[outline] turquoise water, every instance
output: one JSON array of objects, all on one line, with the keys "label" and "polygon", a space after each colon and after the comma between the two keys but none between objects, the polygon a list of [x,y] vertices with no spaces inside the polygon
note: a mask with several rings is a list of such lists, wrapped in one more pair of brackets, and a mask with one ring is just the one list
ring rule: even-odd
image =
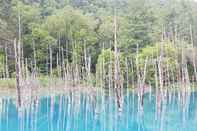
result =
[{"label": "turquoise water", "polygon": [[144,100],[143,111],[138,111],[138,96],[131,93],[125,93],[124,99],[124,103],[122,111],[118,110],[115,98],[113,95],[109,96],[103,93],[95,95],[85,94],[81,93],[71,93],[67,95],[52,96],[37,98],[28,102],[18,111],[15,104],[15,100],[11,99],[1,99],[0,112],[0,131],[197,131],[197,93],[193,93],[187,97],[187,102],[183,105],[178,98],[178,94],[171,95],[171,97],[168,97],[159,110],[157,107],[156,102],[155,95],[151,94],[146,94]]}]

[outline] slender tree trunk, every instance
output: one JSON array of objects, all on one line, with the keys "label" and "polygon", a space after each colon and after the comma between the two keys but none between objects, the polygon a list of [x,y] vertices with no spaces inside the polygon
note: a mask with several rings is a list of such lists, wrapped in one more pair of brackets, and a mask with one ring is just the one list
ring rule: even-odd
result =
[{"label": "slender tree trunk", "polygon": [[[16,77],[16,83],[17,93],[17,97],[19,108],[21,105],[21,82],[20,77],[21,79],[20,74],[20,62],[19,58],[20,60],[18,49],[19,51],[16,40],[15,38],[14,42],[15,56],[15,63]],[[18,44],[20,44],[19,42]]]},{"label": "slender tree trunk", "polygon": [[122,88],[123,84],[121,78],[120,65],[119,58],[119,54],[117,44],[117,18],[116,13],[116,9],[115,7],[114,23],[114,47],[115,53],[114,51],[115,60],[114,65],[115,63],[114,68],[114,73],[115,71],[114,76],[115,88],[117,100],[117,102],[119,110],[121,110],[122,106]]},{"label": "slender tree trunk", "polygon": [[53,73],[52,68],[53,64],[51,63],[53,63],[52,58],[52,48],[53,47],[49,46],[49,50],[50,60],[50,76],[52,79]]},{"label": "slender tree trunk", "polygon": [[56,58],[56,62],[57,74],[59,76],[57,76],[59,79],[60,75],[61,70],[60,72],[59,59],[59,54],[57,52]]},{"label": "slender tree trunk", "polygon": [[36,73],[37,69],[37,65],[36,56],[36,52],[35,41],[33,39],[33,57],[34,69],[33,69]]},{"label": "slender tree trunk", "polygon": [[28,65],[27,58],[25,60],[25,74],[27,80],[29,77],[28,69]]},{"label": "slender tree trunk", "polygon": [[66,73],[65,65],[64,52],[63,46],[61,49],[62,53],[62,77],[65,81],[65,71]]},{"label": "slender tree trunk", "polygon": [[87,55],[86,44],[84,40],[83,44],[84,42],[84,62],[85,66],[85,70],[84,74],[85,72],[85,77],[87,77],[88,66],[87,63],[88,63],[87,60]]},{"label": "slender tree trunk", "polygon": [[8,54],[7,47],[6,45],[5,52],[5,66],[6,78],[9,78],[9,72],[8,59]]},{"label": "slender tree trunk", "polygon": [[59,33],[58,49],[58,62],[59,70],[58,68],[59,74],[60,79],[62,75],[61,74],[62,70],[61,65],[62,65],[61,54],[61,46],[60,48],[61,44],[61,39],[59,38],[61,38]]},{"label": "slender tree trunk", "polygon": [[126,67],[126,79],[127,83],[126,81],[127,85],[127,89],[129,86],[129,69],[128,64],[128,60],[127,56],[125,61]]},{"label": "slender tree trunk", "polygon": [[17,50],[16,49],[17,52],[18,62],[19,66],[18,64],[19,71],[18,69],[19,73],[18,71],[20,79],[22,79],[21,70],[21,18],[20,9],[18,12],[18,42],[15,42],[19,44],[17,45],[16,43],[17,47],[16,46]]},{"label": "slender tree trunk", "polygon": [[2,74],[3,74],[2,77],[4,79],[6,79],[6,75],[5,62],[5,56],[3,56],[2,64],[4,68],[3,67]]}]

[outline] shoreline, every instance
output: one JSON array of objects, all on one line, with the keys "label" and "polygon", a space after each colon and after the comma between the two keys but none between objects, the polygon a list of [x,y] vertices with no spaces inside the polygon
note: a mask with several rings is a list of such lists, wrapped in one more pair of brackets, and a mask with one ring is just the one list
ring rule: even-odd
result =
[{"label": "shoreline", "polygon": [[[96,95],[96,94],[99,90],[98,88],[90,87],[86,86],[81,84],[82,85],[72,86],[59,86],[47,87],[29,88],[28,87],[24,88],[21,89],[21,96],[22,98],[33,97],[45,97],[50,96],[63,95],[67,94],[71,92],[78,93],[83,93],[89,95]],[[16,99],[17,95],[16,89],[15,88],[1,87],[0,88],[0,98],[7,98]]]},{"label": "shoreline", "polygon": [[[80,83],[75,85],[72,84],[64,81],[60,79],[55,78],[51,79],[47,78],[39,78],[35,81],[29,80],[23,83],[25,87],[21,88],[21,95],[25,94],[26,97],[27,95],[32,96],[43,97],[48,96],[66,94],[72,92],[77,92],[91,94],[95,94],[99,91],[105,90],[105,88],[100,88],[91,86],[87,84]],[[16,98],[17,94],[15,86],[15,79],[13,78],[9,79],[0,79],[0,98],[5,98],[3,97],[10,98]],[[169,88],[166,90],[171,91],[181,91],[185,85],[181,86],[181,84],[180,83],[176,83],[169,87],[165,87],[164,89]],[[190,88],[188,88],[189,90],[186,89],[185,91],[197,92],[197,84],[195,83],[190,83]],[[124,88],[124,90],[127,90],[132,92],[137,93],[137,88]],[[151,87],[151,91],[154,92],[156,88],[155,87]]]}]

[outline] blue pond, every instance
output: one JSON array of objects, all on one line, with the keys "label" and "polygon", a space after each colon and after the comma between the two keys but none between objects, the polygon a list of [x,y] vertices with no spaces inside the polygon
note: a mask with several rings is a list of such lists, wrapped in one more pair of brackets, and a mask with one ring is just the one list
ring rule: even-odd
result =
[{"label": "blue pond", "polygon": [[124,96],[124,102],[123,107],[121,111],[118,110],[115,97],[112,95],[108,96],[107,93],[97,93],[96,95],[92,95],[83,93],[74,94],[76,93],[70,93],[63,95],[51,96],[45,97],[41,97],[31,101],[29,104],[28,102],[19,110],[16,106],[16,102],[14,99],[4,98],[1,99],[0,112],[0,131],[197,131],[197,93],[192,93],[184,100],[186,100],[183,105],[178,98],[178,94],[174,93],[164,101],[162,105],[159,109],[156,103],[156,98],[154,94],[146,94],[144,98],[143,111],[138,111],[138,96],[131,92],[127,92]]}]

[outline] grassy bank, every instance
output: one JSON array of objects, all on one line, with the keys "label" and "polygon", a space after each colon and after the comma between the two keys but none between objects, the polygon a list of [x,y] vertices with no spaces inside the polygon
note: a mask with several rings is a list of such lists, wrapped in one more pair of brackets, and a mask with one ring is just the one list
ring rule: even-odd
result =
[{"label": "grassy bank", "polygon": [[16,84],[15,79],[13,78],[9,78],[11,79],[0,79],[0,88],[15,88]]},{"label": "grassy bank", "polygon": [[[39,77],[35,82],[36,85],[38,85],[42,87],[46,87],[50,86],[50,83],[54,84],[53,85],[58,83],[58,84],[62,83],[59,79],[53,78],[52,80],[47,77]],[[0,88],[15,88],[16,86],[16,82],[15,78],[10,78],[8,79],[0,79]],[[31,80],[30,81],[31,83]]]},{"label": "grassy bank", "polygon": [[[25,85],[29,85],[28,86],[30,85],[40,87],[54,87],[61,86],[65,85],[65,81],[60,78],[56,78],[56,77],[51,78],[46,76],[41,76],[43,77],[39,77],[35,80],[30,79],[26,81]],[[10,78],[8,79],[0,79],[0,88],[15,88],[16,86],[16,79],[14,78]],[[75,85],[85,85],[83,86],[87,85],[87,82],[83,81],[85,82],[79,82]],[[68,81],[66,82],[67,86],[74,86],[72,82],[73,81]],[[89,85],[88,88],[90,85],[89,83]]]}]

